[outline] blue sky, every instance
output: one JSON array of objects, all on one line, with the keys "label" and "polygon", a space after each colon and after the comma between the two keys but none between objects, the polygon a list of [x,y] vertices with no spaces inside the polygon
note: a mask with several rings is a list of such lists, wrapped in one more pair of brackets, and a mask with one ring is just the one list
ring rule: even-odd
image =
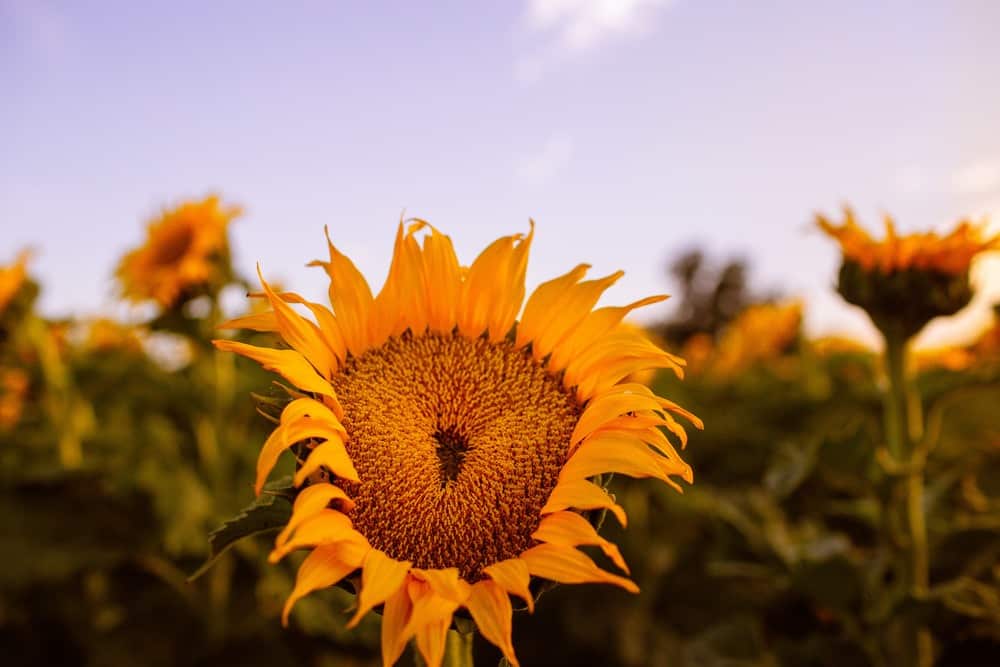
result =
[{"label": "blue sky", "polygon": [[[303,264],[324,253],[322,225],[376,285],[382,280],[401,211],[431,220],[453,237],[462,259],[469,262],[490,239],[539,223],[528,278],[532,285],[587,260],[597,273],[628,272],[607,297],[617,303],[673,289],[663,270],[668,257],[697,243],[717,256],[742,255],[751,260],[756,284],[806,298],[809,329],[871,335],[862,318],[832,293],[837,259],[835,248],[809,226],[813,211],[834,212],[849,201],[873,227],[888,210],[905,230],[946,227],[962,215],[992,212],[1000,220],[1000,4],[993,2],[715,2],[687,0],[530,0],[522,2],[368,3],[173,2],[161,3],[0,0],[0,222],[3,228],[0,262],[27,244],[39,249],[33,271],[44,283],[43,309],[54,314],[115,311],[111,273],[118,256],[142,239],[144,222],[163,206],[215,191],[248,211],[233,227],[234,250],[245,274],[260,259],[267,275],[309,295],[323,293],[322,273]],[[1000,299],[1000,261],[984,262],[981,302]],[[983,306],[959,322],[937,327],[930,338],[960,335],[985,317]]]}]

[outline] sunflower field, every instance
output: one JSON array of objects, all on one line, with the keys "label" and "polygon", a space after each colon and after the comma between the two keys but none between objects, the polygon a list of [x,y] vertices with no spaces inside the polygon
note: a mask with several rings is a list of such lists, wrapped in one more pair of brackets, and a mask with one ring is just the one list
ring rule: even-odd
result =
[{"label": "sunflower field", "polygon": [[[631,312],[663,298],[597,308],[600,295],[620,274],[584,281],[585,264],[537,287],[523,284],[533,231],[496,240],[476,258],[456,258],[449,236],[420,219],[400,222],[385,287],[375,292],[330,238],[329,259],[314,263],[330,277],[330,302],[316,305],[260,276],[238,275],[230,253],[229,226],[241,209],[209,196],[183,203],[149,223],[145,241],[112,267],[122,300],[147,305],[145,321],[47,318],[35,306],[46,277],[34,274],[30,253],[5,248],[0,279],[0,649],[3,665],[183,666],[552,665],[694,667],[999,665],[1000,656],[1000,315],[968,345],[932,350],[913,349],[912,340],[930,320],[958,313],[974,296],[968,269],[977,256],[1000,249],[977,225],[962,221],[950,234],[870,235],[849,210],[842,222],[819,216],[816,223],[842,251],[837,292],[867,313],[885,342],[879,350],[852,340],[805,336],[802,302],[751,294],[740,265],[710,275],[696,252],[675,261],[679,306],[670,320],[639,327]],[[225,322],[221,294],[235,287],[248,295],[243,313]]]}]

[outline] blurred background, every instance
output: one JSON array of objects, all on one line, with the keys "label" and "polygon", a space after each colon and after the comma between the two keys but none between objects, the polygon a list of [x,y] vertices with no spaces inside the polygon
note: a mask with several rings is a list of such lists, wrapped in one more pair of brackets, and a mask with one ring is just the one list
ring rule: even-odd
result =
[{"label": "blurred background", "polygon": [[[897,470],[881,459],[886,378],[879,330],[835,292],[841,251],[813,225],[814,214],[852,205],[873,231],[890,212],[900,231],[947,230],[961,218],[992,216],[988,229],[1000,233],[1000,39],[1000,5],[993,2],[732,3],[686,0],[534,0],[506,3],[149,3],[0,0],[0,457],[0,653],[21,665],[181,665],[379,665],[377,616],[345,631],[350,595],[336,588],[300,601],[288,630],[277,620],[295,571],[267,564],[268,534],[239,541],[194,582],[186,580],[209,555],[208,534],[250,502],[253,461],[271,425],[257,413],[251,392],[266,393],[271,377],[210,347],[215,324],[253,310],[245,296],[258,261],[269,279],[318,302],[325,298],[326,276],[304,263],[325,253],[322,226],[376,287],[383,280],[400,214],[421,216],[451,235],[466,264],[491,240],[538,224],[527,280],[532,286],[586,260],[599,275],[627,270],[606,301],[618,304],[665,291],[674,296],[634,321],[690,364],[686,380],[654,375],[637,378],[698,414],[706,423],[686,451],[697,481],[682,497],[648,483],[616,479],[611,486],[631,517],[627,532],[608,521],[603,532],[621,544],[643,593],[637,597],[600,587],[560,587],[546,594],[534,616],[515,615],[515,645],[524,665],[896,665],[913,624],[931,633],[938,665],[1000,665],[1000,327],[1000,259],[986,254],[970,267],[975,296],[960,313],[932,321],[915,340],[907,372],[930,447],[924,469],[931,589],[915,597],[896,581],[908,531],[895,520]],[[144,290],[128,259],[144,248],[184,251],[146,228],[215,193],[223,212],[208,263],[170,294]],[[485,642],[476,649],[482,665],[499,659]]]}]

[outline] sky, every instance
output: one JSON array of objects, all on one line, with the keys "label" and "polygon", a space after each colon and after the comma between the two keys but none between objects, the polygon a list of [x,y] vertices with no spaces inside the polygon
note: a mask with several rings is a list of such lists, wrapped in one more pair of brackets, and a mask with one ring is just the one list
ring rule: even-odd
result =
[{"label": "sky", "polygon": [[[247,210],[231,227],[238,268],[248,276],[259,260],[267,276],[314,298],[325,292],[324,274],[304,264],[325,254],[324,227],[377,288],[383,280],[400,214],[425,218],[450,235],[464,264],[496,236],[527,231],[529,217],[538,222],[527,281],[533,286],[586,260],[595,275],[627,271],[605,300],[618,303],[677,289],[664,269],[672,256],[697,245],[718,260],[743,256],[755,287],[805,299],[808,331],[874,337],[863,315],[842,303],[833,291],[839,253],[810,222],[817,211],[835,214],[848,202],[874,230],[888,211],[903,231],[946,229],[961,217],[991,213],[1000,232],[1000,3],[967,1],[715,2],[704,0],[521,0],[517,2],[120,2],[0,0],[0,264],[26,245],[38,250],[31,271],[44,285],[41,308],[52,316],[118,312],[112,273],[120,255],[143,240],[145,224],[166,206],[214,192]],[[967,338],[986,318],[987,304],[1000,299],[1000,258],[975,267],[981,291],[970,313],[932,326],[927,341]],[[646,311],[647,321],[668,316],[670,303]]]}]

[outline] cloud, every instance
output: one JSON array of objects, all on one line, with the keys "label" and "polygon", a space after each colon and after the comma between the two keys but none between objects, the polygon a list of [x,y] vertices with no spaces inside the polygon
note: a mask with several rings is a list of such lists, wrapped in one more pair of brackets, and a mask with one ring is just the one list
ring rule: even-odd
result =
[{"label": "cloud", "polygon": [[652,15],[657,10],[671,4],[673,0],[529,0],[523,21],[525,30],[537,40],[540,33],[547,41],[547,45],[535,53],[522,56],[516,64],[516,77],[523,82],[535,82],[557,64],[592,50],[615,37],[641,33],[649,28]]},{"label": "cloud", "polygon": [[1000,158],[983,159],[970,163],[955,171],[951,179],[952,191],[959,194],[989,194],[1000,192]]},{"label": "cloud", "polygon": [[555,134],[549,137],[539,152],[522,159],[515,170],[515,180],[520,183],[531,186],[540,186],[549,182],[563,169],[569,164],[573,153],[573,142],[568,136]]}]

